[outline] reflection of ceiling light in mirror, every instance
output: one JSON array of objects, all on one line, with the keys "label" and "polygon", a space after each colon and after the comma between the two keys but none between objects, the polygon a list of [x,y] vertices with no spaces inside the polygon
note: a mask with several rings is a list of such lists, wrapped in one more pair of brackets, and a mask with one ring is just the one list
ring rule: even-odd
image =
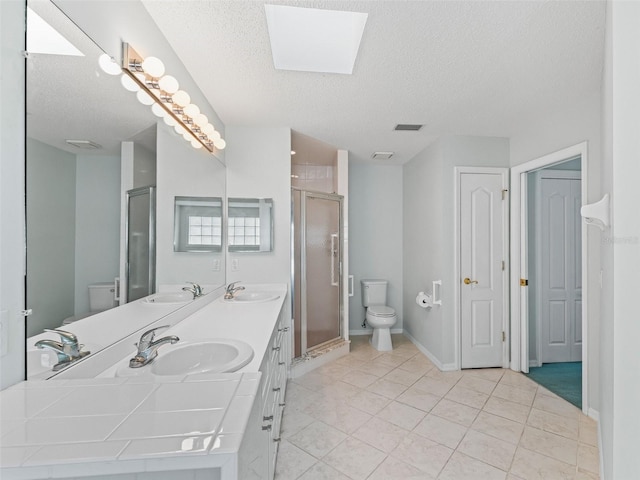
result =
[{"label": "reflection of ceiling light in mirror", "polygon": [[131,78],[127,75],[123,74],[121,78],[121,83],[123,87],[127,90],[132,92],[136,92],[140,90],[140,86]]},{"label": "reflection of ceiling light in mirror", "polygon": [[104,52],[99,58],[98,61],[100,68],[106,73],[110,75],[117,75],[122,73],[122,69],[114,59]]},{"label": "reflection of ceiling light in mirror", "polygon": [[154,103],[151,108],[153,114],[157,116],[157,117],[164,118],[168,115],[166,111],[160,104],[156,103]]},{"label": "reflection of ceiling light in mirror", "polygon": [[136,96],[138,100],[138,101],[144,105],[152,105],[155,101],[152,96],[146,91],[141,89],[137,92]]},{"label": "reflection of ceiling light in mirror", "polygon": [[368,14],[363,13],[306,8],[277,5],[265,5],[265,11],[275,69],[314,72],[352,74]]},{"label": "reflection of ceiling light in mirror", "polygon": [[157,78],[161,77],[165,72],[165,67],[162,61],[155,57],[150,56],[143,61],[141,65],[144,71],[152,77]]},{"label": "reflection of ceiling light in mirror", "polygon": [[165,91],[167,94],[172,95],[178,91],[179,87],[179,83],[174,77],[170,75],[166,75],[159,80],[158,84],[161,90]]},{"label": "reflection of ceiling light in mirror", "polygon": [[84,54],[79,50],[60,33],[32,10],[31,8],[27,7],[27,52],[31,53],[76,56],[84,56]]},{"label": "reflection of ceiling light in mirror", "polygon": [[183,110],[185,115],[187,115],[193,118],[194,117],[199,114],[200,114],[200,108],[193,104],[189,104],[185,106]]},{"label": "reflection of ceiling light in mirror", "polygon": [[144,60],[128,43],[123,43],[123,56],[122,69],[128,80],[122,79],[123,86],[130,90],[138,89],[136,95],[139,101],[145,105],[152,105],[152,112],[157,116],[163,118],[166,124],[174,127],[175,131],[196,148],[205,147],[207,151],[213,153],[215,148],[221,150],[226,147],[226,143],[207,118],[196,105],[190,103],[190,97],[184,90],[178,90],[179,86],[178,80],[169,75],[163,77],[164,73],[164,65],[160,60],[154,57],[148,57]]}]

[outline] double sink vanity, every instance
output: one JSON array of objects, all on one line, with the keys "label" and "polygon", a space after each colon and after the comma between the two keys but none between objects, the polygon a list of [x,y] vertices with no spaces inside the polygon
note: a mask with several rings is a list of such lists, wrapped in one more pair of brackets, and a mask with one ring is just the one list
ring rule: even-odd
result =
[{"label": "double sink vanity", "polygon": [[[57,372],[52,372],[52,364],[58,361],[54,351],[35,348],[36,341],[52,337],[53,331],[30,338],[26,353],[32,357],[30,379],[0,392],[0,476],[3,480],[56,478],[143,479],[157,478],[161,471],[163,479],[272,479],[274,474],[288,367],[291,356],[290,319],[284,304],[287,293],[287,285],[248,285],[230,298],[224,298],[225,289],[220,288],[198,297],[182,292],[162,292],[98,314],[68,326],[85,350],[96,351]],[[125,329],[134,333],[123,336]]]}]

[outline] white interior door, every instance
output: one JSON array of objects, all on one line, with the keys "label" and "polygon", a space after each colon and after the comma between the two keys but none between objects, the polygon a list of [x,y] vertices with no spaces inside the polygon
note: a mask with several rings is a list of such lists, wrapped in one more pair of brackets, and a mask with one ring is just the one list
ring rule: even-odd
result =
[{"label": "white interior door", "polygon": [[503,191],[507,187],[507,169],[476,169],[474,172],[461,172],[459,177],[460,237],[460,270],[459,274],[460,290],[461,368],[497,367],[503,366],[505,337],[504,330],[506,271],[505,239],[506,231],[506,202]]},{"label": "white interior door", "polygon": [[581,187],[580,172],[566,171],[545,171],[539,173],[539,185],[540,223],[537,233],[540,247],[537,251],[540,269],[538,305],[541,347],[541,363],[582,361],[582,321],[581,218],[579,212],[581,204]]}]

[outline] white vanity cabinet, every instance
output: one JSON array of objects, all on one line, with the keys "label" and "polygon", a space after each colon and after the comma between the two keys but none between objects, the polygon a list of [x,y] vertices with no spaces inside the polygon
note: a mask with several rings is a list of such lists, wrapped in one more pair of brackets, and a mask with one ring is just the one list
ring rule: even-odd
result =
[{"label": "white vanity cabinet", "polygon": [[260,385],[258,390],[259,394],[254,403],[239,453],[239,478],[243,480],[266,479],[270,480],[274,478],[277,454],[280,442],[280,432],[282,417],[285,405],[285,396],[287,377],[291,357],[290,321],[287,317],[287,309],[282,309],[272,335],[260,369],[262,375]]}]

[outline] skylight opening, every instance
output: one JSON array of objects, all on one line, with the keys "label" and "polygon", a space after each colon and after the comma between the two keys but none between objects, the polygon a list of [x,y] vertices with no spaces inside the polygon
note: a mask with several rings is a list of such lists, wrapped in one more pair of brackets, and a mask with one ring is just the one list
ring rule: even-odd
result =
[{"label": "skylight opening", "polygon": [[275,69],[285,70],[327,73],[352,74],[368,14],[364,13],[273,5],[265,5],[265,9]]}]

